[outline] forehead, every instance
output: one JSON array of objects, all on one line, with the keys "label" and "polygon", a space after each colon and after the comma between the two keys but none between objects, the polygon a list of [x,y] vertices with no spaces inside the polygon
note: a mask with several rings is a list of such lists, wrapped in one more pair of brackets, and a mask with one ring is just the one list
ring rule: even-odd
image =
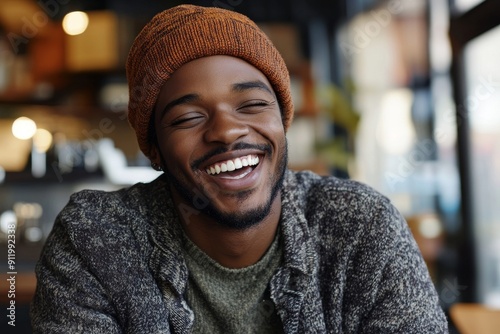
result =
[{"label": "forehead", "polygon": [[189,93],[198,93],[200,94],[226,90],[236,83],[259,81],[267,85],[272,92],[272,87],[265,75],[259,69],[242,59],[230,56],[221,55],[198,58],[185,64],[175,71],[162,87],[159,98],[163,100]]}]

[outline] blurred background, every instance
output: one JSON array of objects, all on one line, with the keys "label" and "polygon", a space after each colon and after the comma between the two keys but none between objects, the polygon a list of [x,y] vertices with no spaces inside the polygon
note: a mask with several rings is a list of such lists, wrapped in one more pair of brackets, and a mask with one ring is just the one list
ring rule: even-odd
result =
[{"label": "blurred background", "polygon": [[[454,305],[466,303],[492,310],[500,308],[500,68],[500,1],[490,0],[309,0],[220,0],[194,1],[0,0],[0,194],[1,308],[9,304],[7,274],[13,271],[8,265],[8,235],[15,230],[16,314],[16,333],[30,333],[27,311],[35,286],[34,266],[57,214],[66,204],[71,193],[86,188],[110,190],[153,179],[158,175],[140,152],[126,118],[128,94],[124,65],[131,43],[143,26],[155,13],[181,3],[221,7],[246,14],[260,25],[283,55],[291,74],[293,96],[296,109],[294,122],[288,134],[291,169],[311,169],[318,173],[363,181],[390,198],[406,218],[425,259],[447,316]],[[457,332],[460,320],[450,319],[451,332]]]}]

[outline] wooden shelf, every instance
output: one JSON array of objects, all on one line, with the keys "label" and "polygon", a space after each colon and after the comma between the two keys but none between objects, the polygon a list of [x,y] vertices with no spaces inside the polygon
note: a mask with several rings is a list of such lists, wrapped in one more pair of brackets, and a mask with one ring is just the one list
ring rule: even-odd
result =
[{"label": "wooden shelf", "polygon": [[473,304],[459,303],[454,305],[453,305],[450,311],[451,318],[456,326],[462,334],[491,334],[498,333],[500,326],[500,309],[495,309],[479,304]]}]

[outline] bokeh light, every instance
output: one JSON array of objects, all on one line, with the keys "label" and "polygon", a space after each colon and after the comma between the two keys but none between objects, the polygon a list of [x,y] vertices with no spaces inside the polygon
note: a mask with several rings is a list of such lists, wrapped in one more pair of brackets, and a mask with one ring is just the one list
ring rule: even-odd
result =
[{"label": "bokeh light", "polygon": [[63,28],[66,34],[71,35],[78,35],[83,33],[87,29],[89,22],[88,16],[85,12],[79,11],[75,11],[67,14],[64,16],[62,23]]},{"label": "bokeh light", "polygon": [[22,140],[26,140],[32,138],[36,132],[37,128],[36,123],[31,119],[27,117],[20,117],[14,121],[12,125],[12,134],[17,138]]}]

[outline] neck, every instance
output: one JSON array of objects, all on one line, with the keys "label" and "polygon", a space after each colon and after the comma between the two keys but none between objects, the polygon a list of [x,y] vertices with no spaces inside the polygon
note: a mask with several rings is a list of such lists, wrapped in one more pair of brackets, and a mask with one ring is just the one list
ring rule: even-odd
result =
[{"label": "neck", "polygon": [[231,229],[220,225],[216,222],[202,214],[189,216],[189,223],[181,218],[182,225],[186,233],[190,240],[209,256],[223,266],[229,268],[243,268],[254,264],[260,260],[272,243],[276,234],[281,213],[281,198],[278,193],[272,204],[270,214],[258,224],[247,229]]}]

